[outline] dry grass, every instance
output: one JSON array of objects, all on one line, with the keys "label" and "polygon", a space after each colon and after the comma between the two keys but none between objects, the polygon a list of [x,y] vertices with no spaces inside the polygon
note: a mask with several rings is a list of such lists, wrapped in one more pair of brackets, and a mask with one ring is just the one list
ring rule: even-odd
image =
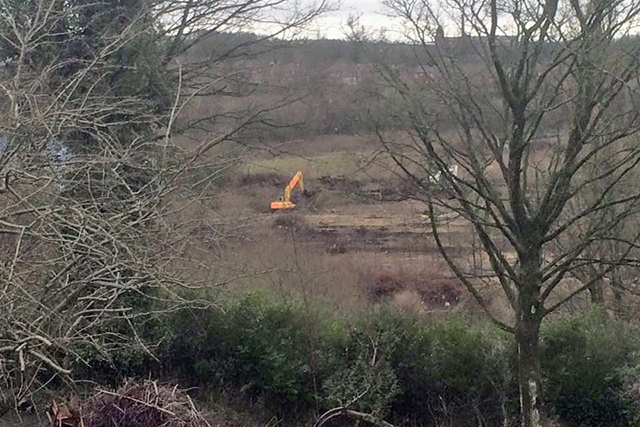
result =
[{"label": "dry grass", "polygon": [[453,307],[464,299],[464,292],[458,281],[452,278],[447,268],[436,255],[397,253],[386,254],[373,251],[357,251],[342,253],[335,251],[320,239],[307,238],[306,229],[307,225],[303,215],[287,216],[287,220],[273,221],[270,228],[259,230],[259,234],[254,234],[254,241],[240,244],[228,249],[220,263],[226,266],[228,277],[245,276],[228,285],[226,295],[232,298],[239,293],[257,289],[287,301],[292,300],[323,307],[333,312],[346,316],[379,303],[392,303],[405,307],[413,305],[428,309]]},{"label": "dry grass", "polygon": [[275,153],[279,153],[283,156],[292,156],[311,157],[327,153],[342,152],[346,151],[353,152],[365,152],[370,151],[376,148],[376,141],[372,140],[373,137],[369,136],[341,135],[320,135],[322,136],[313,137],[302,140],[295,140],[268,144],[270,151]]},{"label": "dry grass", "polygon": [[274,172],[282,174],[285,176],[292,176],[299,170],[303,171],[306,178],[311,179],[317,179],[323,176],[330,176],[334,177],[350,175],[356,172],[361,168],[360,163],[361,156],[356,153],[342,151],[322,154],[311,157],[295,156],[280,156],[271,158],[255,159],[250,162],[246,162],[240,171],[247,174],[265,173]]},{"label": "dry grass", "polygon": [[221,213],[232,216],[237,212],[250,211],[257,213],[264,213],[269,211],[268,207],[269,203],[282,195],[285,186],[294,174],[299,170],[303,171],[306,188],[317,193],[313,200],[305,200],[304,204],[311,213],[353,205],[376,206],[365,199],[368,194],[376,194],[395,189],[401,185],[392,171],[380,163],[368,165],[370,153],[366,154],[342,151],[314,155],[310,157],[296,156],[282,156],[267,158],[255,158],[247,160],[236,168],[222,188],[211,187],[208,194],[216,195],[220,202]]},{"label": "dry grass", "polygon": [[392,254],[354,254],[350,262],[358,272],[360,287],[364,289],[370,301],[374,302],[387,301],[392,301],[402,306],[408,306],[413,296],[413,305],[420,305],[427,309],[444,309],[456,306],[464,297],[465,292],[462,284],[452,276],[449,270],[437,255],[411,255],[400,256]]},{"label": "dry grass", "polygon": [[340,257],[333,257],[297,239],[296,234],[284,228],[274,230],[269,238],[263,233],[262,238],[256,241],[239,245],[227,254],[223,263],[228,267],[227,274],[231,277],[245,275],[227,287],[229,297],[250,290],[258,289],[282,300],[296,300],[305,304],[319,304],[330,310],[344,312],[365,307],[367,302],[357,285],[358,277],[356,272],[346,267]]}]

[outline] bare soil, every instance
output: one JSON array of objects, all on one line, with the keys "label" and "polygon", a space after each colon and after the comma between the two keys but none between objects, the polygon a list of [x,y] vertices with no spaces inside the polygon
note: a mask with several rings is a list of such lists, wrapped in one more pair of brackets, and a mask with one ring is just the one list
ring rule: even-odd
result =
[{"label": "bare soil", "polygon": [[[292,269],[291,260],[285,262],[287,248],[293,245],[290,236],[295,235],[296,251],[305,253],[296,255],[323,264],[315,270],[328,269],[345,273],[337,280],[343,280],[342,286],[354,288],[354,298],[359,298],[370,304],[385,302],[419,309],[452,309],[466,298],[465,288],[441,263],[430,228],[428,217],[424,215],[425,205],[418,201],[385,197],[377,199],[363,195],[358,187],[368,185],[354,180],[330,177],[316,180],[307,180],[306,186],[319,194],[333,192],[334,198],[330,204],[316,204],[298,194],[295,200],[296,208],[290,211],[271,212],[266,209],[252,212],[252,225],[246,236],[247,242],[269,242],[269,250],[278,253],[272,257],[262,261],[262,269]],[[238,179],[235,193],[244,195],[246,205],[254,207],[268,204],[268,193],[274,199],[281,195],[283,180],[276,173]],[[469,231],[462,220],[449,216],[440,225],[442,242],[450,247],[454,256],[465,256],[470,248]],[[264,249],[255,248],[242,255],[234,253],[233,262],[249,257]],[[306,262],[296,269],[306,269],[308,274],[313,274],[313,268]],[[241,200],[235,199],[234,209],[241,210]],[[281,287],[283,278],[272,279]],[[298,282],[292,279],[291,287],[299,286]],[[319,280],[327,280],[324,273]]]}]

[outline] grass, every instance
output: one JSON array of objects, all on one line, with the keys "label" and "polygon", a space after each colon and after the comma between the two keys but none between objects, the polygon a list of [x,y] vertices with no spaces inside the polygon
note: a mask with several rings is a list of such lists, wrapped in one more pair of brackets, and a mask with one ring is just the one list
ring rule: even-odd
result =
[{"label": "grass", "polygon": [[[218,190],[217,196],[221,199],[220,208],[227,215],[235,212],[252,211],[256,213],[267,213],[269,202],[281,196],[285,185],[297,171],[302,171],[305,179],[305,188],[318,192],[312,203],[308,203],[308,211],[316,212],[348,205],[362,203],[362,195],[359,200],[353,196],[356,194],[363,195],[381,188],[396,188],[399,184],[389,160],[375,155],[372,150],[323,152],[318,146],[319,152],[311,155],[283,154],[273,157],[257,157],[246,159],[229,174],[229,182]],[[309,146],[299,151],[310,151]],[[332,145],[338,144],[333,140]]]},{"label": "grass", "polygon": [[273,172],[287,176],[291,176],[301,169],[308,180],[318,179],[322,177],[338,178],[343,177],[363,182],[387,179],[395,177],[394,168],[390,160],[372,150],[363,151],[337,151],[326,153],[321,153],[309,156],[280,156],[269,158],[258,158],[244,163],[239,169],[239,173],[247,175]]},{"label": "grass", "polygon": [[231,251],[223,262],[228,268],[229,277],[246,275],[236,280],[226,288],[228,298],[233,298],[248,291],[260,290],[277,299],[286,301],[295,300],[304,304],[319,305],[328,310],[340,313],[347,313],[365,308],[367,304],[366,296],[359,287],[357,272],[349,268],[341,257],[333,257],[319,249],[303,242],[299,242],[288,230],[276,229],[261,233],[261,238],[249,243],[239,245]]},{"label": "grass", "polygon": [[352,153],[344,152],[333,152],[311,157],[300,157],[296,156],[278,157],[263,159],[257,159],[245,164],[241,171],[247,174],[255,174],[271,172],[275,172],[291,176],[301,169],[307,178],[316,179],[323,176],[328,176],[335,177],[349,175],[358,171],[360,167],[358,156]]}]

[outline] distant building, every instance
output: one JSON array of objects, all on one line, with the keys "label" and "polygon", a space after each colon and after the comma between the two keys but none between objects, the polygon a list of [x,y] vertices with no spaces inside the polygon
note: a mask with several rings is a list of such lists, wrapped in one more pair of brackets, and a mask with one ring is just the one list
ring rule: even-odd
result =
[{"label": "distant building", "polygon": [[435,44],[437,48],[438,54],[444,57],[451,57],[462,58],[470,56],[475,52],[474,46],[474,41],[470,35],[465,33],[463,28],[461,36],[445,36],[444,30],[440,25],[436,31]]}]

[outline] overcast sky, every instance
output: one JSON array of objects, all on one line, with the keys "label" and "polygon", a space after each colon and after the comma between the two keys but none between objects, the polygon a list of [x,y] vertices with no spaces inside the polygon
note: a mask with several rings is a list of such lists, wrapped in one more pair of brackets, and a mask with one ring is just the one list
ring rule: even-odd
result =
[{"label": "overcast sky", "polygon": [[339,11],[335,12],[330,15],[319,20],[315,26],[314,31],[323,37],[333,39],[339,39],[344,38],[348,16],[358,16],[362,24],[368,27],[383,28],[393,31],[393,27],[389,25],[389,21],[388,17],[384,16],[384,8],[380,0],[342,0],[342,4]]}]

